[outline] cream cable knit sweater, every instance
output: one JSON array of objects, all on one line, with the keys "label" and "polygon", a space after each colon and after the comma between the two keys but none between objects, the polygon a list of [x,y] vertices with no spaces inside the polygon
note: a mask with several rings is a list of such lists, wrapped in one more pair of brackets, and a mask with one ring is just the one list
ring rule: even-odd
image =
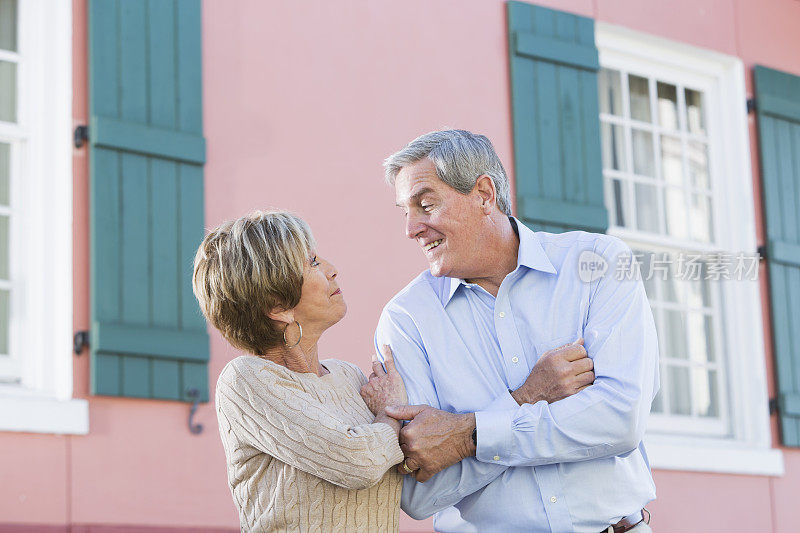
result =
[{"label": "cream cable knit sweater", "polygon": [[330,373],[321,377],[311,373],[297,373],[275,363],[253,356],[241,356],[228,363],[221,373],[217,383],[216,404],[219,427],[227,461],[229,483],[239,514],[242,531],[302,531],[383,532],[398,531],[399,507],[402,479],[391,467],[404,460],[394,432],[387,424],[373,423],[374,417],[358,393],[366,379],[358,367],[339,360],[322,361]]}]

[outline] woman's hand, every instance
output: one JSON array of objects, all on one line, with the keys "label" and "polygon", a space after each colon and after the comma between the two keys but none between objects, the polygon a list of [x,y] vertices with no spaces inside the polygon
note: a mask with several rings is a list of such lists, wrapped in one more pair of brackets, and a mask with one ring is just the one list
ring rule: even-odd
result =
[{"label": "woman's hand", "polygon": [[361,387],[360,394],[373,414],[378,415],[382,414],[387,405],[406,405],[408,401],[404,383],[394,364],[392,351],[388,345],[384,345],[381,351],[384,357],[385,370],[374,354],[372,360],[373,371],[369,378],[369,382]]}]

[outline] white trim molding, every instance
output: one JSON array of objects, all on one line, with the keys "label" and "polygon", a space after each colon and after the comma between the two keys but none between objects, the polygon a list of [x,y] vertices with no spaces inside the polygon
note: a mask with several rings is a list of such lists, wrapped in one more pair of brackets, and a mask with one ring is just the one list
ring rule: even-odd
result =
[{"label": "white trim molding", "polygon": [[784,464],[782,450],[772,448],[752,447],[715,439],[690,439],[684,438],[668,439],[657,436],[646,436],[645,445],[650,462],[653,469],[752,475],[781,476],[784,474]]},{"label": "white trim molding", "polygon": [[[713,226],[716,232],[714,248],[755,254],[757,248],[753,186],[743,61],[735,57],[615,26],[598,21],[595,34],[601,66],[614,69],[620,67],[689,86],[696,86],[709,94],[709,101],[718,108],[709,114],[710,160],[713,196],[724,207],[713,211]],[[725,316],[722,337],[727,357],[725,370],[728,423],[723,433],[715,435],[679,434],[676,428],[653,419],[645,440],[651,466],[658,469],[779,476],[784,472],[782,450],[772,447],[769,419],[765,345],[763,335],[762,302],[758,280],[728,280],[718,282]],[[624,239],[633,237],[623,228],[610,228],[608,232]]]},{"label": "white trim molding", "polygon": [[0,430],[5,431],[87,435],[89,430],[88,401],[80,399],[61,400],[35,395],[14,394],[0,398]]},{"label": "white trim molding", "polygon": [[12,308],[13,329],[12,348],[20,356],[21,378],[19,383],[0,385],[0,431],[84,434],[88,433],[89,419],[88,401],[73,398],[73,359],[71,350],[73,322],[72,263],[72,182],[72,7],[70,2],[50,2],[46,0],[28,0],[19,3],[18,15],[20,56],[24,66],[20,70],[19,125],[5,127],[8,133],[17,133],[21,169],[25,185],[19,187],[19,212],[25,215],[12,233],[12,253],[18,256],[17,267],[12,267],[12,280],[20,305]]}]

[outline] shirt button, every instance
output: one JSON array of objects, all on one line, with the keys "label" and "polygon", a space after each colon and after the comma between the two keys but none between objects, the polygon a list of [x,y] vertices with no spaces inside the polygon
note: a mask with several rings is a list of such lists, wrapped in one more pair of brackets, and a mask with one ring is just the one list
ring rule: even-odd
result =
[{"label": "shirt button", "polygon": [[494,462],[495,461],[499,461],[500,459],[501,458],[497,455],[493,457]]},{"label": "shirt button", "polygon": [[505,317],[505,313],[501,311],[499,314],[500,319],[501,318],[504,318]]},{"label": "shirt button", "polygon": [[515,356],[515,357],[512,358],[512,362],[516,364],[517,363],[519,362],[519,358]]},{"label": "shirt button", "polygon": [[555,503],[557,502],[557,498],[555,496],[551,496],[550,501],[551,503]]}]

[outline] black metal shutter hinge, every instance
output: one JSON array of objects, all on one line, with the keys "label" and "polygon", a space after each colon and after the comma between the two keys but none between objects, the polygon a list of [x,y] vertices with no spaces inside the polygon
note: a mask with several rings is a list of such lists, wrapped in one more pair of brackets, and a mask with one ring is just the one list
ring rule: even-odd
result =
[{"label": "black metal shutter hinge", "polygon": [[747,113],[749,114],[757,110],[756,99],[754,98],[747,98],[746,103]]},{"label": "black metal shutter hinge", "polygon": [[769,414],[772,415],[778,413],[779,409],[779,403],[777,398],[770,398],[768,403],[769,407]]},{"label": "black metal shutter hinge", "polygon": [[80,125],[75,128],[73,138],[75,148],[81,148],[85,143],[88,139],[88,126],[84,125]]},{"label": "black metal shutter hinge", "polygon": [[76,355],[81,355],[83,349],[89,346],[89,331],[79,331],[74,334],[73,341],[73,350]]}]

